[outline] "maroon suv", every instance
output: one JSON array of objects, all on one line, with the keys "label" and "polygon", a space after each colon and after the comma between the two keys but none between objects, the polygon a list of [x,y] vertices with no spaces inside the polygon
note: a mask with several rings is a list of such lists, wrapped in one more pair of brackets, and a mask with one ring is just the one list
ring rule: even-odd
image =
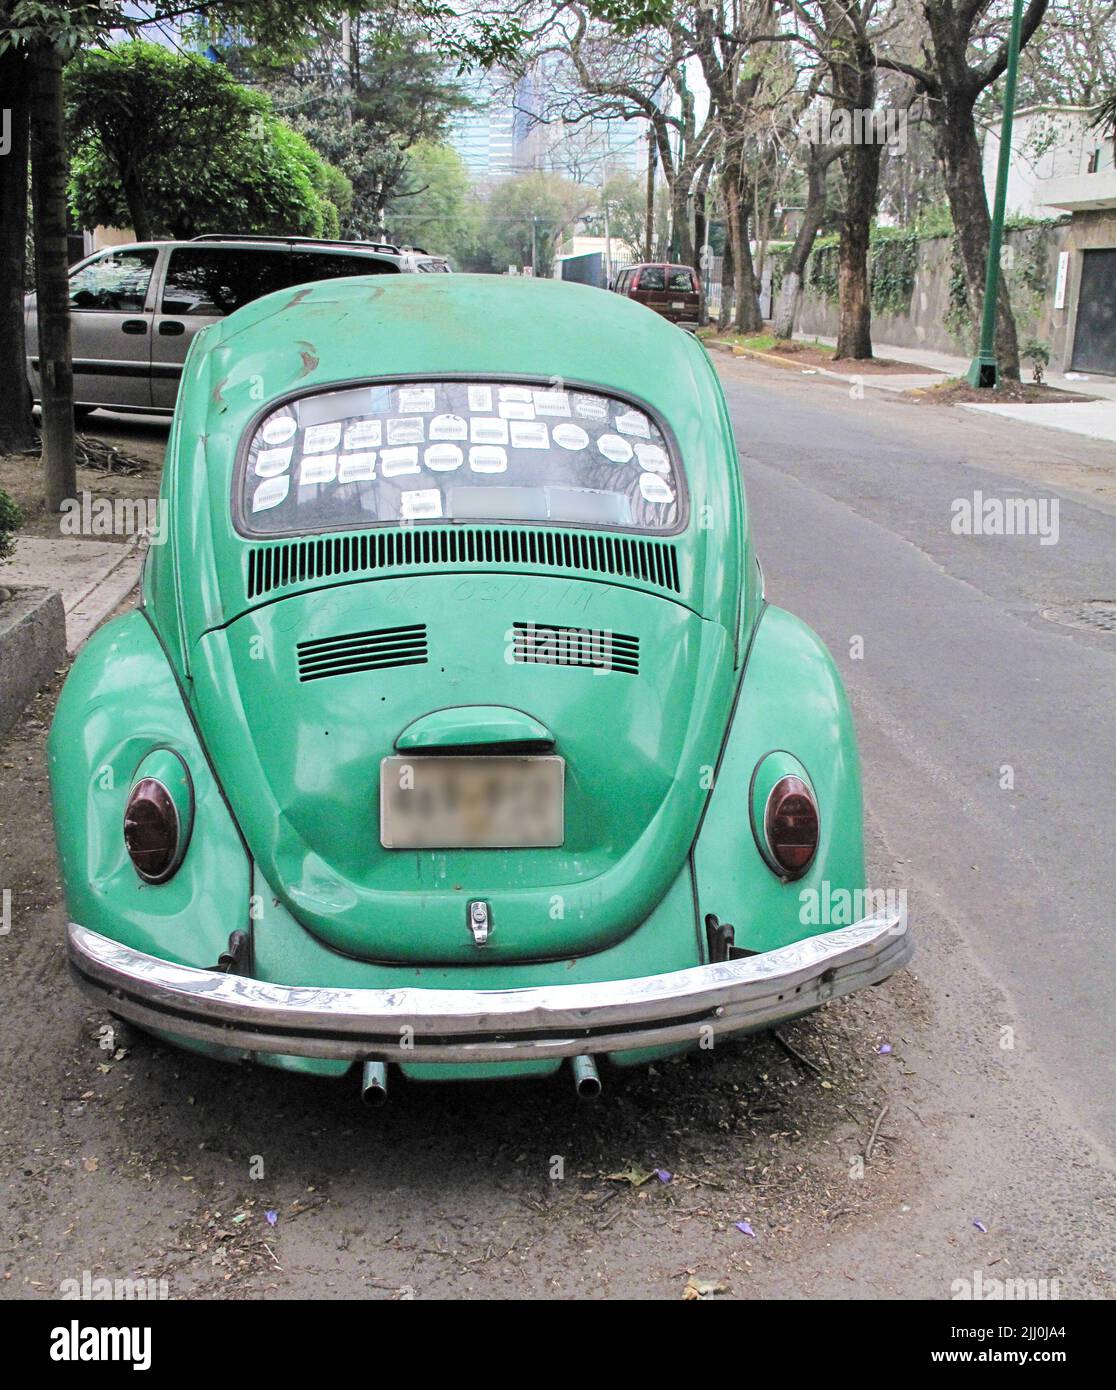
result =
[{"label": "maroon suv", "polygon": [[701,286],[697,271],[685,265],[666,263],[640,263],[626,268],[617,275],[613,284],[614,291],[636,300],[676,323],[694,323],[698,322]]}]

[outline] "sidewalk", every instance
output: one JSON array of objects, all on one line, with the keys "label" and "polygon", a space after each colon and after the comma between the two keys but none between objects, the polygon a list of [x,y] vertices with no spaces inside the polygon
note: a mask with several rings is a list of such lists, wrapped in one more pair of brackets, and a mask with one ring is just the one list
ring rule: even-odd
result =
[{"label": "sidewalk", "polygon": [[[1093,402],[988,404],[962,403],[960,407],[1116,443],[1116,379],[1071,373],[1051,372],[1045,375],[1045,384],[1054,389],[1099,397]],[[902,392],[941,384],[944,377],[965,377],[970,364],[969,359],[940,352],[872,342],[876,356],[910,364],[930,371],[881,376],[824,368],[822,372],[865,387]],[[818,335],[817,342],[833,347],[836,339]]]},{"label": "sidewalk", "polygon": [[145,552],[132,545],[98,540],[17,538],[14,558],[0,568],[0,581],[17,586],[26,585],[60,590],[66,617],[67,651],[72,656],[101,622],[118,606],[138,582]]}]

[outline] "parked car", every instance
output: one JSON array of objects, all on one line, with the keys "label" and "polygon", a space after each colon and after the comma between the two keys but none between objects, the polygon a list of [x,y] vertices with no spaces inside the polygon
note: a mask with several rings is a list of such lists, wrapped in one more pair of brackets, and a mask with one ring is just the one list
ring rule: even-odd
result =
[{"label": "parked car", "polygon": [[860,779],[853,727],[838,671],[822,643],[801,621],[765,601],[728,413],[718,378],[700,342],[617,297],[560,281],[455,275],[421,285],[411,276],[371,278],[266,295],[197,334],[186,365],[162,475],[165,540],[147,553],[139,608],[102,626],[76,657],[48,741],[55,824],[69,917],[68,951],[79,984],[104,1008],[158,1035],[219,1057],[329,1075],[359,1064],[366,1095],[383,1096],[389,1065],[416,1079],[540,1075],[570,1061],[582,1092],[599,1089],[598,1058],[632,1066],[785,1020],[892,973],[910,954],[904,914],[873,909],[852,922],[846,906],[865,900]]},{"label": "parked car", "polygon": [[[99,406],[139,413],[168,413],[174,409],[182,367],[191,339],[199,329],[270,292],[313,281],[355,275],[416,271],[419,265],[397,248],[372,249],[362,243],[315,241],[311,239],[205,235],[188,242],[163,241],[113,247],[82,260],[70,271],[70,299],[75,405],[80,418]],[[40,400],[36,296],[30,293],[25,300],[29,387],[34,403]]]},{"label": "parked car", "polygon": [[642,263],[623,268],[614,279],[613,288],[616,292],[647,306],[672,322],[696,324],[699,319],[701,287],[698,272],[692,268],[684,265],[668,263]]}]

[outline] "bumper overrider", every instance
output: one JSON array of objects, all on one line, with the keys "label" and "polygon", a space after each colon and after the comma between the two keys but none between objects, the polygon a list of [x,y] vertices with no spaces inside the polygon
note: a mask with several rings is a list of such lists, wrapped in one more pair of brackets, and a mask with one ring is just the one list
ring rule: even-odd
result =
[{"label": "bumper overrider", "polygon": [[884,980],[907,962],[913,951],[904,918],[881,914],[761,954],[662,974],[608,982],[481,990],[403,987],[382,989],[286,985],[170,963],[71,923],[68,929],[69,962],[83,991],[114,1014],[146,1029],[247,1052],[336,1059],[453,1063],[537,1060],[662,1046],[766,1028],[810,1010],[835,997]]}]

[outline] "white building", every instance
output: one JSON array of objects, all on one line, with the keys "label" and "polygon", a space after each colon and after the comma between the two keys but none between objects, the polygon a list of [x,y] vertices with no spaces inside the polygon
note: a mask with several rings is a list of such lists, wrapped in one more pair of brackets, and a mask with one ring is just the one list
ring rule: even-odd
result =
[{"label": "white building", "polygon": [[[1007,188],[1007,216],[1055,217],[1064,212],[1112,207],[1116,198],[1116,170],[1112,138],[1091,127],[1092,114],[1087,107],[1030,107],[1015,113]],[[986,133],[984,148],[984,178],[990,206],[994,195],[1001,144],[998,123]]]}]

